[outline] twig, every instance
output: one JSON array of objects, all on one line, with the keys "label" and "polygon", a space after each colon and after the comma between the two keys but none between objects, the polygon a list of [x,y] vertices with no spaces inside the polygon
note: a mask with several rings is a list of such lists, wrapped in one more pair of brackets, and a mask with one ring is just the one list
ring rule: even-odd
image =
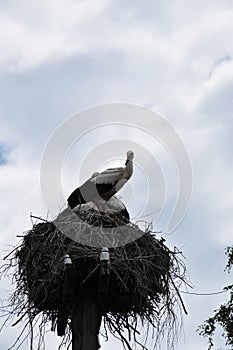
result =
[{"label": "twig", "polygon": [[45,222],[48,223],[49,221],[40,217],[32,215],[33,214],[30,214],[30,218],[32,218],[40,220]]}]

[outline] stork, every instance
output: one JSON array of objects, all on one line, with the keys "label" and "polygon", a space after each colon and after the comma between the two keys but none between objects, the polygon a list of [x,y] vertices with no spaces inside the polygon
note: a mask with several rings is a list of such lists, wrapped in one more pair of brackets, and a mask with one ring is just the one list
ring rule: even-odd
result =
[{"label": "stork", "polygon": [[118,212],[124,217],[128,220],[130,219],[129,213],[125,205],[124,204],[118,197],[114,196],[107,201],[105,203],[104,211],[108,212]]},{"label": "stork", "polygon": [[125,167],[114,168],[110,168],[100,173],[96,172],[83,184],[79,187],[74,190],[68,198],[68,203],[70,208],[72,209],[79,205],[90,202],[94,202],[98,207],[98,203],[108,202],[125,184],[131,177],[133,172],[133,163],[134,153],[131,151],[127,151],[127,158],[125,163]]},{"label": "stork", "polygon": [[124,217],[128,220],[130,220],[130,216],[128,211],[126,207],[122,201],[118,198],[118,197],[114,196],[107,201],[102,200],[98,202],[97,206],[94,202],[90,202],[80,205],[76,206],[73,210],[76,211],[74,212],[79,211],[79,212],[83,210],[85,211],[89,209],[99,210],[106,213],[111,213],[118,212]]}]

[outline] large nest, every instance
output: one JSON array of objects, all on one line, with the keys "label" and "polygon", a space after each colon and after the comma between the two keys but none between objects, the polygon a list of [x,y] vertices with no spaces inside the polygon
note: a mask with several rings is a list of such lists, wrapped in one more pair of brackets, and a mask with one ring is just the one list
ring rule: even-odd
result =
[{"label": "large nest", "polygon": [[[123,246],[110,249],[111,270],[107,296],[101,298],[99,289],[100,277],[100,258],[101,248],[88,246],[77,242],[60,232],[53,222],[43,221],[33,225],[32,229],[23,236],[22,243],[13,251],[13,255],[8,257],[8,267],[13,265],[18,267],[14,275],[16,288],[12,298],[13,313],[18,313],[22,319],[29,313],[31,323],[38,314],[43,314],[43,322],[52,321],[53,325],[56,324],[57,317],[64,298],[64,255],[68,253],[72,261],[74,274],[73,288],[77,294],[91,293],[100,305],[102,312],[105,328],[115,335],[120,336],[121,340],[131,349],[130,345],[124,334],[125,327],[129,331],[129,338],[132,334],[137,343],[138,322],[145,323],[152,326],[156,337],[164,333],[164,326],[170,331],[168,339],[173,335],[173,341],[177,334],[176,324],[177,316],[176,306],[183,305],[178,291],[180,286],[184,282],[185,272],[185,266],[179,257],[180,253],[176,251],[172,251],[165,246],[163,239],[159,240],[148,229],[137,239]],[[109,225],[113,220],[114,226],[125,225],[125,219],[98,213],[92,211],[86,214],[87,222],[91,216],[91,225]],[[139,230],[136,226],[128,223],[131,230]],[[67,326],[66,337],[70,334],[70,328]],[[170,347],[175,343],[171,340]],[[96,218],[93,222],[93,213]]]}]

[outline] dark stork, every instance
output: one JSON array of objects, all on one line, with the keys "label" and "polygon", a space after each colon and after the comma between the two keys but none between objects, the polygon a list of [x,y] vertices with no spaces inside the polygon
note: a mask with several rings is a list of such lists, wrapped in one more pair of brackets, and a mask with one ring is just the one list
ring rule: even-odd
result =
[{"label": "dark stork", "polygon": [[83,184],[79,187],[74,190],[68,198],[68,203],[70,208],[73,209],[78,205],[80,205],[91,202],[95,203],[98,208],[100,208],[102,204],[108,202],[125,184],[131,177],[133,172],[133,163],[134,153],[131,151],[127,151],[127,158],[125,163],[125,167],[114,168],[110,168],[104,171],[99,173],[95,173]]}]

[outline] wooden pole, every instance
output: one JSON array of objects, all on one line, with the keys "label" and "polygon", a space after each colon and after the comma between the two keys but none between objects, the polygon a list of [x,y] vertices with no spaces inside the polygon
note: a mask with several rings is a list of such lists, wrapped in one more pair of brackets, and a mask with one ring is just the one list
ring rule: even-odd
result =
[{"label": "wooden pole", "polygon": [[84,294],[76,298],[73,308],[72,313],[72,350],[97,350],[100,348],[98,338],[98,336],[101,324],[101,318],[102,318],[97,301],[91,294]]}]

